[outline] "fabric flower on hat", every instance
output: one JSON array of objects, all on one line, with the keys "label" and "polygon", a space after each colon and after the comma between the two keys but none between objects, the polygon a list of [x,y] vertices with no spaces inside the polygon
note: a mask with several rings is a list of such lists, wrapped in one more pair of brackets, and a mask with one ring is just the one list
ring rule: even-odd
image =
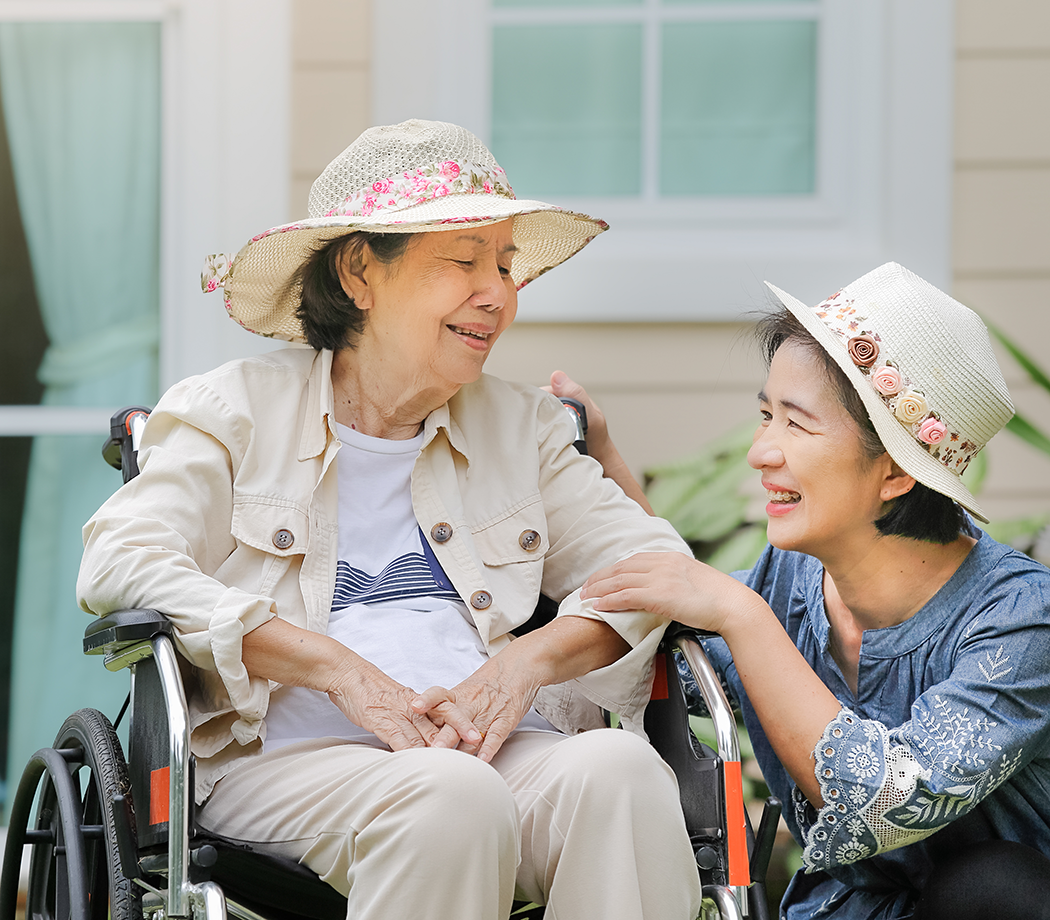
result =
[{"label": "fabric flower on hat", "polygon": [[910,425],[917,423],[929,413],[929,406],[923,394],[910,390],[903,393],[898,397],[894,411],[895,415],[900,421]]},{"label": "fabric flower on hat", "polygon": [[862,334],[849,339],[847,343],[847,348],[851,359],[856,366],[863,368],[871,367],[879,357],[879,346],[875,339],[870,335],[863,333]]},{"label": "fabric flower on hat", "polygon": [[901,390],[903,383],[901,373],[894,367],[888,364],[872,369],[870,376],[871,382],[876,391],[883,396],[894,396]]},{"label": "fabric flower on hat", "polygon": [[930,417],[923,421],[921,425],[917,437],[926,444],[934,445],[943,441],[947,434],[947,427],[938,419],[934,417]]},{"label": "fabric flower on hat", "polygon": [[201,279],[202,292],[209,293],[223,285],[229,275],[232,262],[230,256],[224,253],[220,253],[207,256],[202,270]]}]

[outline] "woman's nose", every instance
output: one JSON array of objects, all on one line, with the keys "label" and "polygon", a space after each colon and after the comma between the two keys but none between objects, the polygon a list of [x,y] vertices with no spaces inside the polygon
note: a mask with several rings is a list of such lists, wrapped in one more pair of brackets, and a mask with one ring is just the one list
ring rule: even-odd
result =
[{"label": "woman's nose", "polygon": [[502,308],[506,305],[508,297],[506,278],[502,273],[498,264],[494,262],[490,265],[485,267],[479,274],[476,294],[471,298],[475,305],[489,312],[494,312]]},{"label": "woman's nose", "polygon": [[747,461],[751,467],[757,470],[778,466],[784,463],[783,453],[777,445],[775,437],[769,427],[759,426],[755,433],[752,444],[747,453]]}]

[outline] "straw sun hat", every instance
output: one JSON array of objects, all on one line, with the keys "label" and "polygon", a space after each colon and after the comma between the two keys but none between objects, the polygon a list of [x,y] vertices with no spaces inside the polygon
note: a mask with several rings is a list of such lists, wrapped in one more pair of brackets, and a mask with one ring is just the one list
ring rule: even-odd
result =
[{"label": "straw sun hat", "polygon": [[516,217],[513,236],[516,248],[510,273],[518,289],[571,256],[608,227],[605,222],[540,201],[516,199],[505,173],[479,139],[467,130],[448,123],[415,120],[368,129],[328,165],[311,187],[307,219],[269,229],[250,240],[233,259],[224,254],[208,256],[201,279],[205,292],[223,288],[225,305],[231,317],[250,331],[265,336],[301,342],[305,340],[296,312],[300,296],[299,268],[316,248],[330,239],[355,231],[410,233],[460,229],[469,224],[486,225]]},{"label": "straw sun hat", "polygon": [[982,520],[988,521],[978,503],[959,477],[972,459],[1014,414],[1011,399],[995,358],[986,327],[976,314],[897,263],[886,263],[812,308],[766,282],[771,290],[834,359],[856,389],[881,440],[891,457],[905,472],[928,487],[956,501]]}]

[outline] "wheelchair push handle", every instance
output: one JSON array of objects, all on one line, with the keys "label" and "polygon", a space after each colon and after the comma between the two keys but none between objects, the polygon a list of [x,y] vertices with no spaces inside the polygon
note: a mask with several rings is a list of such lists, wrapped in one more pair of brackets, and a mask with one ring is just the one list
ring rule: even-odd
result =
[{"label": "wheelchair push handle", "polygon": [[582,402],[568,397],[561,397],[560,399],[569,415],[576,429],[576,437],[574,445],[580,454],[587,455],[586,433],[588,428],[586,409]]},{"label": "wheelchair push handle", "polygon": [[146,407],[134,406],[120,410],[111,417],[110,437],[103,446],[102,453],[103,457],[109,465],[121,471],[125,484],[138,474],[137,454],[141,441],[142,432],[150,411]]}]

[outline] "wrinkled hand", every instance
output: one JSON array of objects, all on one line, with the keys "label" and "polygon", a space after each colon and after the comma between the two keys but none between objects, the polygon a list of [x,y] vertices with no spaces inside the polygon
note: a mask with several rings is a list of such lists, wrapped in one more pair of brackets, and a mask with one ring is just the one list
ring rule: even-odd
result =
[{"label": "wrinkled hand", "polygon": [[[514,654],[507,654],[513,647],[513,643],[506,651],[489,660],[473,674],[450,691],[436,686],[420,694],[414,705],[420,715],[425,713],[436,721],[445,717],[438,711],[442,705],[450,704],[459,712],[468,716],[472,724],[482,733],[482,737],[473,741],[458,731],[458,749],[474,754],[488,763],[531,707],[540,686],[539,682],[529,674],[529,669],[516,660]],[[442,730],[444,739],[452,738],[447,726]]]},{"label": "wrinkled hand", "polygon": [[735,579],[682,553],[641,553],[594,573],[585,583],[581,591],[581,598],[591,599],[597,611],[617,611],[639,609],[697,628],[723,634],[731,626],[735,613],[760,598]]},{"label": "wrinkled hand", "polygon": [[424,708],[419,707],[420,694],[390,678],[379,669],[365,662],[347,673],[327,695],[354,724],[375,734],[394,751],[427,746],[453,748],[459,743],[478,744],[483,740],[482,734],[462,708],[456,704],[449,691],[436,687],[426,691],[428,703]]}]

